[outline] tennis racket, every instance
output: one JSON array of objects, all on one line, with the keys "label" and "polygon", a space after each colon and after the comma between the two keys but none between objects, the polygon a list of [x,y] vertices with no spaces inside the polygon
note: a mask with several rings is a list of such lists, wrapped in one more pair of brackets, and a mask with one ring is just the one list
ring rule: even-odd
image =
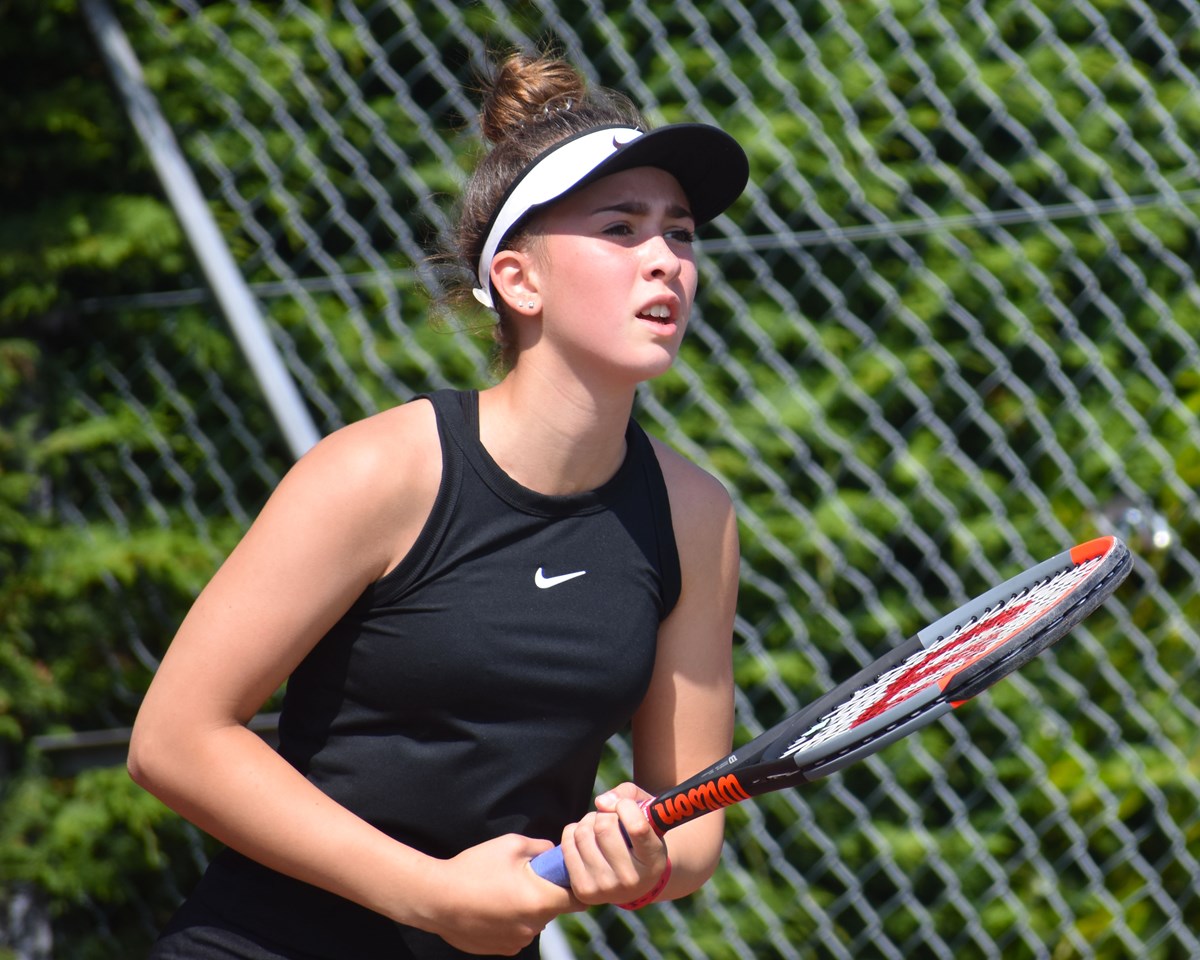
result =
[{"label": "tennis racket", "polygon": [[[705,814],[769,792],[817,780],[871,754],[929,724],[1018,669],[1061,638],[1109,597],[1130,571],[1133,559],[1123,541],[1110,535],[1084,543],[1036,565],[942,617],[811,704],[690,779],[642,804],[642,810],[659,835]],[[570,886],[560,846],[534,858],[532,866],[540,876],[565,887]]]}]

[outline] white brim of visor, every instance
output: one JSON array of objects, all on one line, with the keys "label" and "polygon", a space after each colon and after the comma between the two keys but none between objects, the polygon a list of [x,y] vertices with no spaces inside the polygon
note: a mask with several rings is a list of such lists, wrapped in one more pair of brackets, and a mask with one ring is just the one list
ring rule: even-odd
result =
[{"label": "white brim of visor", "polygon": [[491,265],[505,236],[529,211],[564,195],[622,147],[642,136],[643,132],[633,128],[607,127],[568,140],[550,151],[528,169],[509,193],[492,223],[481,253],[478,266],[479,286],[472,291],[475,298],[486,307],[494,308],[490,276]]}]

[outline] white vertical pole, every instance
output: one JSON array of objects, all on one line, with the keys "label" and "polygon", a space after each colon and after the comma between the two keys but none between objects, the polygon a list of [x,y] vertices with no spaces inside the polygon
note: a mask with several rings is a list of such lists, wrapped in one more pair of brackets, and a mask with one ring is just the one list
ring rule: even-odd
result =
[{"label": "white vertical pole", "polygon": [[542,960],[574,960],[574,955],[567,939],[556,921],[552,921],[541,934],[540,941],[540,951]]},{"label": "white vertical pole", "polygon": [[106,0],[81,0],[81,7],[121,95],[132,124],[148,152],[158,176],[205,275],[208,284],[247,359],[294,457],[299,457],[316,443],[320,436],[306,406],[269,333],[261,313],[224,240],[176,140],[144,78],[139,61]]}]

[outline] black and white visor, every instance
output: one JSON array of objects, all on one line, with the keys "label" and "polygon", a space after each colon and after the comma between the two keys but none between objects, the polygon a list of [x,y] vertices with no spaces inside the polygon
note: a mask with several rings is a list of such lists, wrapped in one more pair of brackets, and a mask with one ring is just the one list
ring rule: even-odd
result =
[{"label": "black and white visor", "polygon": [[473,292],[476,299],[487,307],[494,307],[490,277],[491,263],[513,231],[531,212],[607,175],[645,165],[665,170],[676,178],[688,199],[697,227],[711,221],[736,200],[747,184],[749,169],[747,157],[737,141],[719,128],[705,124],[683,123],[664,126],[648,132],[622,126],[596,128],[560,141],[534,159],[508,190],[489,223],[477,270],[479,285]]}]

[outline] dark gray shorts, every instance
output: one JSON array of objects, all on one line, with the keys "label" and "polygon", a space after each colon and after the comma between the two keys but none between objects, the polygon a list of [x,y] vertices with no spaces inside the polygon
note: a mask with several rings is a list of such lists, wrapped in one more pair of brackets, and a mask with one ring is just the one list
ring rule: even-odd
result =
[{"label": "dark gray shorts", "polygon": [[212,917],[192,900],[182,906],[152,947],[148,960],[317,960],[313,954],[299,953],[284,947],[263,942],[247,932],[241,932]]},{"label": "dark gray shorts", "polygon": [[[358,942],[354,933],[339,927],[343,947],[337,948],[335,939],[327,938],[311,952],[271,941],[252,931],[244,929],[206,908],[201,900],[193,897],[180,908],[151,949],[147,960],[413,960],[460,960],[469,956],[434,935],[405,927],[401,940],[391,939],[385,944]],[[517,956],[516,960],[537,960],[540,954],[537,940]],[[320,918],[320,914],[303,918],[309,924]],[[482,957],[471,957],[467,960],[487,960]]]}]

